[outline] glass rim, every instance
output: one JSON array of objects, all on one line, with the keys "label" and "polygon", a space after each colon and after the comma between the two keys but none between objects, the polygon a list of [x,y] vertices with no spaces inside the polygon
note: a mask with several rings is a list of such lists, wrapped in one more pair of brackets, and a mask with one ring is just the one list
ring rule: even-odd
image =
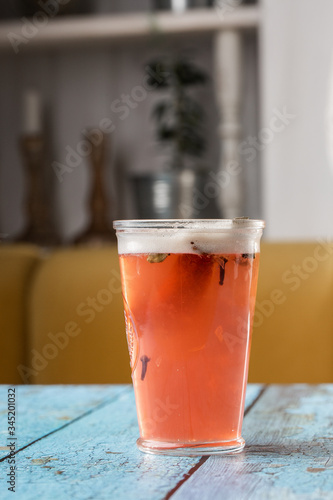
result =
[{"label": "glass rim", "polygon": [[179,229],[209,231],[213,230],[217,231],[224,230],[247,229],[263,229],[265,226],[265,221],[258,219],[252,219],[245,217],[238,217],[231,219],[131,219],[117,220],[113,221],[113,226],[117,231],[128,230],[170,229]]}]

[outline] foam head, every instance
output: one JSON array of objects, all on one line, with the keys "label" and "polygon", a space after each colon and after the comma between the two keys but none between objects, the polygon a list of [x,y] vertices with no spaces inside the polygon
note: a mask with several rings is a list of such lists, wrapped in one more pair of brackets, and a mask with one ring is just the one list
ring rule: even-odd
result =
[{"label": "foam head", "polygon": [[253,220],[245,218],[238,219],[204,220],[139,220],[115,221],[114,226],[117,232],[119,254],[178,253],[257,253],[260,249],[260,239],[264,225],[264,221]]}]

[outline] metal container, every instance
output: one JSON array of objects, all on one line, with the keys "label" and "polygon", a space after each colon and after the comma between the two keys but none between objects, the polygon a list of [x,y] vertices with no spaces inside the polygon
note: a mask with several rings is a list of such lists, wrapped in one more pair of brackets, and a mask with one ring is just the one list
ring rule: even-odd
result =
[{"label": "metal container", "polygon": [[169,10],[175,12],[183,12],[192,7],[193,7],[193,0],[153,0],[153,10]]},{"label": "metal container", "polygon": [[137,217],[141,219],[163,219],[186,218],[220,218],[222,215],[217,208],[217,197],[208,195],[205,191],[205,187],[210,180],[206,171],[195,171],[187,169],[180,172],[170,172],[146,174],[133,176],[131,180],[134,193],[134,198],[136,205]]}]

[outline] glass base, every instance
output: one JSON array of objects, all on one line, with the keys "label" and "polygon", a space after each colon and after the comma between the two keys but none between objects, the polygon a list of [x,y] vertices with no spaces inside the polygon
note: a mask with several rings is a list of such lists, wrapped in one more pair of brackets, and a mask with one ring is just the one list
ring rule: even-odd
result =
[{"label": "glass base", "polygon": [[137,445],[140,451],[147,453],[174,456],[181,456],[188,457],[210,455],[224,455],[240,453],[243,449],[245,445],[245,440],[241,437],[231,441],[224,441],[204,443],[197,443],[192,445],[188,443],[181,445],[177,443],[166,442],[147,440],[140,438],[137,441]]}]

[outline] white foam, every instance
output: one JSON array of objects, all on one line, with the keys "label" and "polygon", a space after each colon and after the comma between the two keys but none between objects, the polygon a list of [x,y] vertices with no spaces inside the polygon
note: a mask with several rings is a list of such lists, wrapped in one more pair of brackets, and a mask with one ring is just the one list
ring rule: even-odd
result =
[{"label": "white foam", "polygon": [[170,230],[158,229],[153,234],[148,232],[118,232],[118,250],[119,254],[163,253],[256,253],[260,251],[260,240],[262,229],[255,229],[245,232],[241,228],[239,231],[227,232],[205,233],[186,230],[187,229],[175,230]]}]

